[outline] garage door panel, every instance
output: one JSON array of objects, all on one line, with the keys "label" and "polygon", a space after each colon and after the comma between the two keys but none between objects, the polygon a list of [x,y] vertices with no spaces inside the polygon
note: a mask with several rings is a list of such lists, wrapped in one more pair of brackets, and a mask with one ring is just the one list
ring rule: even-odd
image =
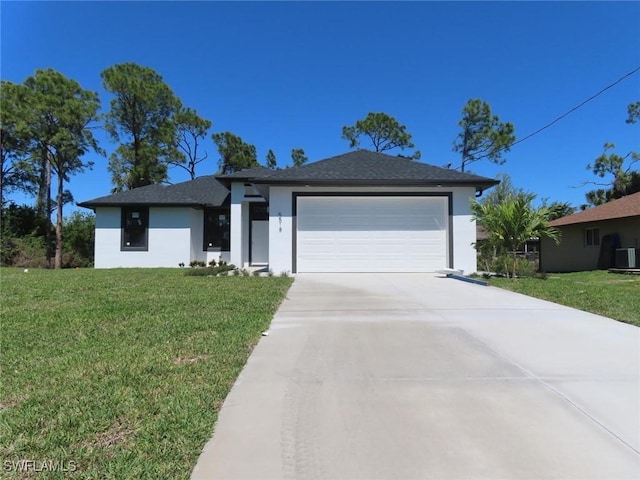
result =
[{"label": "garage door panel", "polygon": [[400,231],[443,230],[446,228],[446,219],[431,216],[424,218],[417,214],[411,215],[405,213],[401,214],[385,216],[379,215],[375,215],[370,213],[366,215],[354,216],[350,215],[337,217],[333,216],[323,216],[307,217],[304,222],[299,220],[298,225],[298,230],[307,231],[330,231],[343,230],[366,231],[389,231],[393,232]]},{"label": "garage door panel", "polygon": [[446,197],[299,197],[297,208],[297,271],[302,272],[376,272],[432,271],[447,266],[447,228],[448,224],[447,201]]}]

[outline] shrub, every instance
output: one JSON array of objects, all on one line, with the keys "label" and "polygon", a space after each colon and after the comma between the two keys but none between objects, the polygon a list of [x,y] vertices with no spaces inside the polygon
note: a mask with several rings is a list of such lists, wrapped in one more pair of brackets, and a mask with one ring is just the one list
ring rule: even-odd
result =
[{"label": "shrub", "polygon": [[[44,238],[36,235],[28,235],[20,238],[7,239],[7,243],[3,242],[3,254],[5,254],[5,248],[7,249],[6,253],[10,259],[10,263],[6,264],[16,267],[47,268],[46,255],[46,248]],[[3,257],[3,264],[5,259]]]},{"label": "shrub", "polygon": [[207,268],[194,268],[187,270],[186,269],[185,275],[190,276],[215,276],[214,268],[210,267],[205,267]]},{"label": "shrub", "polygon": [[216,265],[216,261],[217,260],[213,259],[209,261],[208,265],[211,267],[215,267]]},{"label": "shrub", "polygon": [[[92,265],[94,260],[95,230],[95,215],[82,212],[75,212],[66,218],[63,228],[64,243],[63,246],[63,266],[68,267],[84,267]],[[65,256],[69,259],[66,263],[64,260]]]},{"label": "shrub", "polygon": [[518,257],[516,264],[516,275],[519,277],[531,277],[535,275],[537,268],[535,262],[522,257]]},{"label": "shrub", "polygon": [[211,266],[199,268],[193,268],[186,271],[185,274],[188,276],[216,276],[221,275],[226,276],[230,270],[229,266],[225,265],[219,265],[214,267]]},{"label": "shrub", "polygon": [[[492,266],[492,270],[498,274],[508,277],[513,275],[514,263],[514,258],[512,254],[503,254],[494,259]],[[520,256],[516,258],[515,267],[515,276],[520,277],[529,277],[534,275],[537,269],[537,265],[535,261],[529,260],[526,258]]]},{"label": "shrub", "polygon": [[191,268],[195,268],[206,267],[206,263],[203,261],[198,260],[194,260],[189,263]]},{"label": "shrub", "polygon": [[[46,232],[51,228],[51,237],[50,253],[53,257],[55,233],[52,227],[47,227],[47,218],[39,216],[35,208],[26,205],[20,206],[12,203],[1,210],[0,235],[0,261],[3,265],[20,267],[47,268]],[[94,257],[95,216],[89,213],[75,212],[63,220],[63,239],[62,268],[87,267],[93,265]]]}]

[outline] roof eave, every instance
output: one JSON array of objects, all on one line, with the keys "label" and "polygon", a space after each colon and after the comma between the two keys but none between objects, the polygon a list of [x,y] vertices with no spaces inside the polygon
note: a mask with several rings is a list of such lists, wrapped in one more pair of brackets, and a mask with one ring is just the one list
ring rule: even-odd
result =
[{"label": "roof eave", "polygon": [[500,181],[492,180],[483,181],[469,180],[460,180],[456,181],[444,180],[401,179],[370,180],[348,179],[343,180],[327,179],[298,179],[294,180],[286,179],[255,179],[250,179],[251,183],[260,184],[264,184],[272,186],[416,186],[439,187],[473,186],[478,190],[489,188],[498,184]]},{"label": "roof eave", "polygon": [[594,219],[574,220],[567,222],[555,223],[555,221],[550,222],[549,225],[553,227],[562,227],[574,225],[584,224],[591,223],[604,222],[614,220],[618,220],[627,218],[640,217],[640,214],[627,214],[629,215],[610,216],[612,217]]},{"label": "roof eave", "polygon": [[204,207],[209,205],[209,204],[198,202],[190,202],[186,203],[176,202],[165,203],[157,202],[105,202],[95,203],[90,201],[88,202],[82,202],[77,204],[77,206],[85,208],[94,209],[100,207],[135,207],[139,206],[156,207]]}]

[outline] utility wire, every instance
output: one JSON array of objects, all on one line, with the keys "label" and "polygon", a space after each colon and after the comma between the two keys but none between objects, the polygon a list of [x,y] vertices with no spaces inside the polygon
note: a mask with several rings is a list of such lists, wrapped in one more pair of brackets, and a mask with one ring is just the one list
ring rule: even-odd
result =
[{"label": "utility wire", "polygon": [[640,66],[624,75],[620,78],[611,84],[607,86],[595,94],[590,97],[560,116],[555,119],[551,122],[540,128],[532,133],[513,143],[509,145],[508,149],[534,136],[553,125],[584,105],[599,96],[606,91],[621,82],[628,77],[640,71]]}]

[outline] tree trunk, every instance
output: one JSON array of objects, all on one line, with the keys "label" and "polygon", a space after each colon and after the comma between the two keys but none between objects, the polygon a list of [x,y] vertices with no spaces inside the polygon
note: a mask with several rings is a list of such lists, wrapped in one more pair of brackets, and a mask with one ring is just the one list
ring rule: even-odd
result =
[{"label": "tree trunk", "polygon": [[46,258],[47,268],[51,268],[51,226],[52,228],[51,219],[51,170],[50,153],[47,149],[47,158],[45,164],[45,190],[46,196],[45,205],[46,211],[45,213],[47,222],[46,223],[45,241],[46,245]]},{"label": "tree trunk", "polygon": [[62,236],[63,218],[63,190],[64,180],[63,175],[58,174],[58,180],[56,204],[56,241],[54,267],[56,269],[60,269],[62,265],[62,256],[63,240]]},{"label": "tree trunk", "polygon": [[47,150],[45,146],[42,151],[42,156],[40,160],[39,171],[39,176],[37,189],[36,208],[38,215],[44,218],[46,217],[46,208],[47,174]]},{"label": "tree trunk", "polygon": [[[0,209],[4,208],[4,197],[3,195],[5,187],[5,169],[3,151],[3,143],[2,139],[6,136],[3,129],[0,133],[0,159],[2,159],[2,163],[0,165]],[[1,226],[1,221],[0,224]]]},{"label": "tree trunk", "polygon": [[465,172],[465,168],[466,164],[469,154],[469,149],[468,145],[469,139],[469,133],[468,128],[465,127],[463,140],[462,157],[461,168],[461,172]]}]

